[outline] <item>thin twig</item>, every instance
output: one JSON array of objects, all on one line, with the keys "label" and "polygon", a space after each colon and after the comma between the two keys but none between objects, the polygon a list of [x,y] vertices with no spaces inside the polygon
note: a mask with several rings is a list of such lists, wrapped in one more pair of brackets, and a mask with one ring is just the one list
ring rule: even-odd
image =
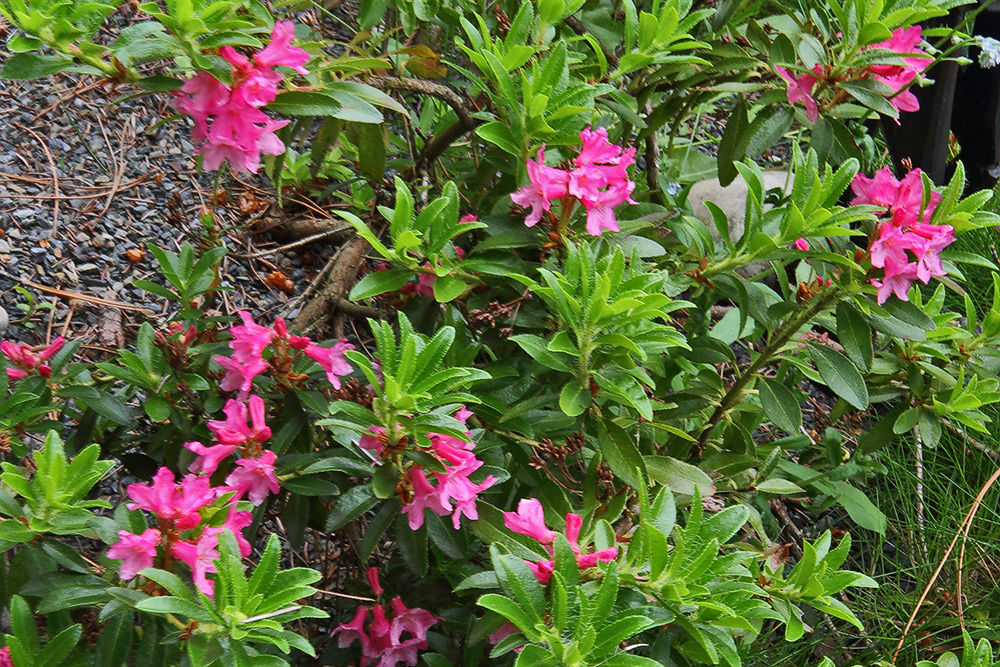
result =
[{"label": "thin twig", "polygon": [[51,153],[45,141],[36,133],[32,129],[16,124],[17,127],[26,131],[34,137],[41,146],[49,162],[53,177],[53,183],[55,198],[53,201],[53,222],[52,227],[53,233],[58,228],[59,212],[59,192],[58,169]]},{"label": "thin twig", "polygon": [[378,76],[367,78],[366,82],[378,88],[386,88],[418,93],[440,99],[448,104],[455,112],[463,126],[468,130],[475,127],[476,122],[471,116],[471,112],[466,106],[461,96],[449,87],[432,81],[417,79],[385,77]]},{"label": "thin twig", "polygon": [[347,225],[315,234],[285,245],[270,249],[263,250],[256,253],[245,255],[235,254],[235,256],[244,259],[254,259],[293,249],[313,242],[325,238],[341,234],[353,230],[353,226]]},{"label": "thin twig", "polygon": [[0,269],[0,274],[21,284],[44,293],[67,299],[74,299],[108,307],[138,312],[148,316],[154,316],[155,312],[143,307],[109,300],[77,292],[55,288],[35,283],[24,279]]},{"label": "thin twig", "polygon": [[953,434],[963,438],[969,445],[996,461],[1000,462],[1000,452],[977,440],[964,431],[945,420],[940,420],[944,427]]}]

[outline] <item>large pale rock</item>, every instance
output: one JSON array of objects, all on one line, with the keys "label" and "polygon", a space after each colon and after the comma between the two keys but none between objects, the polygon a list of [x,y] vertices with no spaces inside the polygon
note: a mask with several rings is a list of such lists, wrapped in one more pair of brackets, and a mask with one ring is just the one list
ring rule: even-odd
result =
[{"label": "large pale rock", "polygon": [[[702,181],[693,185],[688,194],[688,201],[692,206],[694,216],[705,223],[716,242],[721,239],[705,202],[709,201],[717,205],[727,216],[729,223],[729,236],[731,241],[738,241],[745,230],[745,216],[748,187],[743,177],[739,175],[730,185],[723,187],[717,178]],[[786,193],[791,191],[792,178],[787,171],[767,171],[762,173],[762,183],[765,191],[779,189]],[[765,205],[765,210],[771,207]]]}]

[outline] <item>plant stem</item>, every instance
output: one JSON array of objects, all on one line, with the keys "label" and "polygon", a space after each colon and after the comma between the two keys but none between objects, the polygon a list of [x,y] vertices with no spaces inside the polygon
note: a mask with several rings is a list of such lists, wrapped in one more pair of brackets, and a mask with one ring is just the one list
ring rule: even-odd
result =
[{"label": "plant stem", "polygon": [[749,382],[784,346],[798,330],[836,298],[838,291],[831,288],[827,293],[817,296],[807,307],[788,319],[784,323],[776,332],[767,346],[736,381],[722,399],[701,432],[697,441],[692,447],[698,457],[703,450],[713,429],[742,395],[743,390]]}]

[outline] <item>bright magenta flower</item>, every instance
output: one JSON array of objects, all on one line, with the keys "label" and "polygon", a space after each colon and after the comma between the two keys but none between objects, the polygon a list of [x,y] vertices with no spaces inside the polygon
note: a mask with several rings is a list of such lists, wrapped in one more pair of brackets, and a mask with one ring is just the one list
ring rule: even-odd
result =
[{"label": "bright magenta flower", "polygon": [[[417,665],[417,651],[427,648],[427,630],[441,619],[420,608],[407,608],[398,595],[391,601],[392,621],[387,617],[387,607],[382,605],[361,606],[350,622],[341,624],[331,633],[338,635],[338,646],[344,649],[355,641],[360,642],[362,647],[361,665],[368,665],[378,659],[378,667],[394,667],[401,663],[412,666]],[[380,597],[383,591],[378,582],[377,568],[370,568],[366,575],[376,595]],[[370,610],[373,618],[366,630],[365,626]],[[405,632],[409,637],[403,638]]]},{"label": "bright magenta flower", "polygon": [[550,210],[552,200],[560,199],[566,196],[569,176],[565,171],[544,165],[544,145],[538,150],[537,161],[527,160],[527,167],[530,184],[510,196],[515,203],[527,208],[531,208],[531,212],[526,216],[525,224],[530,227],[538,223],[543,213]]},{"label": "bright magenta flower", "polygon": [[785,68],[778,66],[775,69],[779,75],[788,82],[787,97],[789,104],[793,105],[797,102],[802,101],[806,109],[807,120],[815,123],[818,119],[818,104],[812,96],[812,91],[819,78],[823,73],[822,65],[816,64],[811,71],[796,77]]},{"label": "bright magenta flower", "polygon": [[192,570],[193,580],[200,591],[210,597],[214,595],[214,582],[206,576],[216,572],[215,562],[219,557],[217,532],[206,530],[195,543],[185,542],[175,542],[171,547],[172,554],[179,560],[185,563]]},{"label": "bright magenta flower", "polygon": [[516,533],[530,537],[544,545],[551,546],[558,534],[545,526],[543,507],[538,499],[531,498],[519,500],[517,512],[504,512],[504,525],[510,530]]},{"label": "bright magenta flower", "polygon": [[885,49],[901,55],[905,65],[873,65],[866,68],[873,74],[873,78],[889,86],[897,94],[887,99],[897,110],[911,112],[919,110],[919,103],[915,95],[908,90],[903,90],[924,70],[933,62],[933,58],[918,48],[921,41],[921,26],[914,26],[905,29],[901,28],[893,31],[892,36],[889,40],[866,47],[868,49]]},{"label": "bright magenta flower", "polygon": [[271,68],[277,66],[287,66],[304,75],[309,73],[303,66],[309,61],[310,55],[303,49],[291,46],[291,41],[294,37],[294,24],[290,21],[277,21],[272,32],[270,43],[262,50],[253,56],[254,63],[260,68]]},{"label": "bright magenta flower", "polygon": [[304,353],[319,364],[324,370],[331,385],[337,390],[341,387],[339,377],[350,374],[352,367],[344,357],[344,351],[355,349],[346,339],[342,339],[331,347],[326,348],[310,343],[304,349]]},{"label": "bright magenta flower", "polygon": [[587,211],[586,218],[586,230],[593,236],[600,236],[603,230],[620,231],[613,209],[617,206],[627,202],[635,204],[630,197],[631,193],[635,186],[634,182],[629,181],[621,187],[612,186],[600,193],[593,199],[581,199]]},{"label": "bright magenta flower", "polygon": [[65,340],[61,335],[55,339],[43,350],[37,354],[31,351],[31,347],[26,344],[18,344],[7,341],[0,342],[0,353],[7,357],[13,366],[5,369],[9,380],[19,380],[36,373],[45,379],[51,377],[51,368],[44,362],[48,361],[64,346]]},{"label": "bright magenta flower", "polygon": [[575,164],[580,167],[602,163],[611,164],[616,164],[620,161],[623,151],[621,147],[610,143],[606,127],[601,127],[593,130],[588,126],[579,135],[583,146],[579,154],[574,160]]},{"label": "bright magenta flower", "polygon": [[140,571],[153,565],[161,535],[160,531],[150,527],[139,536],[125,531],[117,532],[120,540],[109,548],[107,555],[110,559],[123,559],[120,569],[120,578],[127,581],[135,577]]},{"label": "bright magenta flower", "polygon": [[226,479],[226,484],[237,491],[237,497],[242,497],[245,493],[252,505],[261,505],[270,493],[279,493],[280,485],[275,475],[274,464],[277,455],[272,451],[266,451],[258,458],[246,458],[238,460],[236,464],[237,468],[232,471]]},{"label": "bright magenta flower", "polygon": [[[541,504],[537,499],[522,499],[519,504],[517,513],[505,512],[504,519],[506,527],[513,531],[536,539],[549,553],[553,555],[553,543],[557,534],[545,528]],[[593,567],[599,562],[609,562],[618,557],[618,549],[612,547],[592,553],[583,553],[578,543],[580,531],[582,527],[582,517],[574,513],[568,513],[565,518],[565,536],[577,558],[577,566],[582,569]],[[544,561],[537,562],[525,561],[543,586],[548,584],[554,570],[554,558]]]},{"label": "bright magenta flower", "polygon": [[201,519],[199,510],[214,501],[215,496],[208,477],[189,475],[185,476],[179,486],[175,481],[174,475],[167,467],[161,467],[154,476],[152,484],[131,484],[126,487],[127,494],[133,502],[126,505],[131,509],[141,508],[156,515],[159,519],[170,522],[179,530],[187,530],[199,524]]},{"label": "bright magenta flower", "polygon": [[13,662],[10,656],[10,650],[8,646],[3,646],[5,647],[0,648],[0,667],[14,667]]},{"label": "bright magenta flower", "polygon": [[798,238],[794,244],[796,249],[803,251],[807,251],[811,248],[805,238]]},{"label": "bright magenta flower", "polygon": [[886,208],[896,226],[929,220],[941,198],[940,193],[932,191],[926,208],[921,216],[921,208],[923,201],[923,183],[920,169],[915,169],[906,174],[901,182],[893,176],[889,167],[884,167],[875,173],[874,178],[869,178],[862,174],[857,174],[850,185],[856,196],[851,200],[851,205],[867,204]]},{"label": "bright magenta flower", "polygon": [[227,458],[237,449],[237,445],[227,445],[221,444],[213,446],[206,446],[196,442],[189,442],[184,444],[184,447],[198,455],[198,457],[189,467],[190,472],[210,475],[216,471],[221,461]]},{"label": "bright magenta flower", "polygon": [[884,281],[872,279],[871,284],[877,288],[877,300],[880,305],[886,302],[890,294],[895,294],[897,298],[903,301],[908,301],[908,293],[912,280],[917,278],[916,264],[912,263],[898,264],[891,258],[886,261]]},{"label": "bright magenta flower", "polygon": [[227,419],[216,421],[209,421],[206,425],[214,434],[220,444],[232,446],[240,446],[246,443],[263,443],[271,437],[271,430],[265,423],[266,409],[263,400],[252,394],[249,398],[249,415],[250,423],[248,424],[248,411],[247,404],[230,399],[222,409]]}]

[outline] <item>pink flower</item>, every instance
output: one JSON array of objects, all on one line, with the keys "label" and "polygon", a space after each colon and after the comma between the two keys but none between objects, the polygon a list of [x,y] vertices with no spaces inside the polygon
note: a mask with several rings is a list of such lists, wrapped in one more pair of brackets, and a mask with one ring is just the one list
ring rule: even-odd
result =
[{"label": "pink flower", "polygon": [[868,66],[867,70],[871,72],[874,79],[888,85],[895,94],[887,99],[898,111],[918,111],[919,103],[915,95],[908,90],[904,90],[916,77],[932,63],[934,58],[918,49],[921,39],[921,26],[913,26],[905,29],[901,28],[893,31],[892,36],[889,40],[866,47],[864,49],[886,49],[902,56],[905,65],[884,64]]},{"label": "pink flower", "polygon": [[872,72],[879,75],[890,75],[901,69],[909,69],[917,72],[921,72],[931,65],[933,60],[931,56],[921,51],[918,47],[922,39],[921,34],[922,30],[920,26],[912,26],[908,28],[900,28],[893,31],[890,40],[865,47],[869,49],[885,49],[903,55],[906,66],[892,65],[874,65],[868,67]]},{"label": "pink flower", "polygon": [[634,182],[629,181],[623,188],[617,188],[613,186],[598,194],[596,198],[582,200],[587,212],[586,219],[586,230],[593,236],[600,236],[604,229],[617,232],[620,230],[612,208],[626,202],[637,203],[631,200],[630,195],[635,186]]},{"label": "pink flower", "polygon": [[622,147],[609,143],[607,128],[602,127],[592,130],[590,125],[579,134],[583,146],[579,154],[574,160],[575,164],[579,167],[601,163],[612,164],[617,164],[622,155]]},{"label": "pink flower", "polygon": [[469,213],[471,214],[467,214],[459,219],[459,224],[465,223],[476,222],[478,221],[478,217],[474,214]]},{"label": "pink flower", "polygon": [[153,513],[160,519],[172,522],[178,530],[187,530],[199,524],[201,519],[199,510],[214,501],[215,497],[208,477],[189,475],[184,477],[179,487],[175,482],[173,473],[167,467],[161,467],[154,476],[152,485],[132,484],[126,487],[127,494],[134,501],[128,504],[129,510],[140,508]]},{"label": "pink flower", "polygon": [[64,345],[65,339],[61,335],[55,339],[43,350],[36,355],[27,344],[17,344],[6,341],[0,342],[0,353],[7,357],[14,367],[7,367],[6,372],[9,380],[19,380],[36,373],[45,379],[51,377],[51,368],[46,364],[41,362],[50,360]]},{"label": "pink flower", "polygon": [[803,251],[807,251],[811,248],[805,238],[798,238],[794,244],[796,249]]},{"label": "pink flower", "polygon": [[361,605],[358,609],[353,619],[348,623],[341,623],[333,630],[333,634],[339,634],[337,641],[340,648],[345,648],[357,640],[361,643],[363,653],[366,657],[369,652],[370,640],[364,628],[364,624],[367,619],[369,611],[369,607]]},{"label": "pink flower", "polygon": [[237,491],[237,496],[240,497],[246,494],[253,505],[261,505],[270,493],[279,493],[280,485],[274,473],[274,463],[277,455],[272,451],[266,451],[258,458],[244,458],[236,462],[237,468],[232,471],[226,479],[226,484]]},{"label": "pink flower", "polygon": [[347,375],[353,370],[344,357],[344,352],[355,348],[343,338],[331,347],[326,348],[313,344],[307,345],[304,349],[304,353],[319,364],[324,370],[331,385],[337,390],[341,387],[339,377]]},{"label": "pink flower", "polygon": [[375,435],[365,435],[360,438],[359,447],[374,451],[377,457],[381,458],[382,453],[386,440],[386,428],[378,426],[369,426],[369,431]]},{"label": "pink flower", "polygon": [[180,541],[174,543],[171,547],[172,554],[191,568],[194,582],[200,591],[210,597],[214,595],[214,581],[207,578],[207,574],[216,572],[215,561],[220,557],[217,550],[218,540],[217,532],[206,530],[198,540],[194,543]]},{"label": "pink flower", "polygon": [[234,504],[230,510],[224,523],[219,528],[209,528],[205,531],[214,531],[217,533],[223,530],[229,530],[234,536],[241,556],[245,557],[249,556],[252,551],[252,547],[243,535],[242,530],[253,523],[253,517],[251,512],[247,511],[237,511]]},{"label": "pink flower", "polygon": [[[528,536],[539,541],[549,554],[553,554],[553,543],[557,534],[545,527],[541,504],[537,499],[522,499],[518,504],[518,513],[504,512],[504,520],[506,527],[514,532]],[[578,543],[582,524],[582,517],[574,513],[568,513],[565,518],[565,536],[577,558],[577,566],[582,569],[593,567],[599,562],[609,562],[618,557],[618,549],[613,547],[593,553],[583,553]],[[544,561],[538,562],[525,561],[542,585],[548,585],[554,569],[554,559]]]},{"label": "pink flower", "polygon": [[161,535],[160,531],[150,527],[139,536],[125,531],[118,531],[120,541],[111,546],[107,553],[108,558],[123,560],[120,569],[120,578],[126,581],[132,579],[140,571],[153,565]]},{"label": "pink flower", "polygon": [[789,104],[793,105],[801,100],[805,106],[807,119],[815,123],[818,119],[818,104],[812,96],[812,89],[819,80],[819,76],[823,75],[823,67],[817,63],[809,73],[805,73],[797,77],[784,68],[779,66],[774,67],[777,73],[788,82],[787,97]]},{"label": "pink flower", "polygon": [[189,470],[193,473],[201,473],[206,475],[210,475],[216,471],[221,461],[228,457],[237,449],[237,445],[227,445],[221,444],[208,447],[197,442],[189,442],[184,444],[184,447],[198,455],[198,458],[189,466]]},{"label": "pink flower", "polygon": [[303,49],[291,46],[291,41],[294,36],[294,24],[290,21],[277,21],[273,30],[270,43],[262,50],[253,56],[253,61],[258,67],[269,68],[280,65],[289,67],[304,75],[309,72],[302,66],[310,60],[310,55]]},{"label": "pink flower", "polygon": [[265,406],[263,400],[252,394],[249,398],[249,410],[250,424],[247,423],[248,412],[246,404],[230,399],[223,408],[227,420],[209,421],[206,425],[214,434],[220,444],[234,446],[240,446],[246,443],[263,443],[271,437],[271,429],[265,424]]},{"label": "pink flower", "polygon": [[851,200],[851,205],[874,205],[887,209],[893,219],[893,223],[898,226],[918,222],[924,219],[929,219],[941,197],[940,193],[932,191],[928,205],[923,212],[925,218],[921,218],[920,214],[923,201],[923,189],[921,169],[909,171],[901,183],[893,176],[889,167],[884,167],[875,173],[874,178],[869,178],[862,174],[857,174],[850,185],[856,196]]},{"label": "pink flower", "polygon": [[216,356],[212,359],[227,372],[220,383],[220,388],[224,391],[238,391],[242,399],[251,391],[255,377],[267,370],[267,364],[264,360],[259,358],[248,362],[242,363],[235,358]]},{"label": "pink flower", "polygon": [[510,196],[515,203],[527,208],[531,207],[531,211],[526,218],[525,224],[530,227],[538,223],[543,213],[551,209],[551,201],[565,197],[569,175],[565,171],[544,165],[544,145],[538,150],[537,161],[527,160],[527,167],[530,184]]},{"label": "pink flower", "polygon": [[877,300],[880,305],[885,303],[888,299],[889,295],[894,293],[897,298],[903,301],[908,301],[908,293],[912,280],[917,277],[916,264],[912,263],[898,265],[890,258],[886,263],[885,276],[883,281],[872,279],[871,284],[877,288]]},{"label": "pink flower", "polygon": [[8,646],[3,646],[5,647],[0,648],[0,667],[14,667],[13,662],[10,655],[10,650]]},{"label": "pink flower", "polygon": [[552,545],[557,533],[547,528],[544,521],[544,513],[541,503],[536,499],[520,499],[516,513],[510,512],[504,512],[504,525],[513,532],[533,538],[543,545]]},{"label": "pink flower", "polygon": [[488,639],[489,643],[494,645],[497,644],[506,637],[520,632],[519,628],[511,623],[507,622],[497,630],[489,635]]},{"label": "pink flower", "polygon": [[[417,651],[428,648],[426,634],[429,628],[441,619],[420,608],[407,608],[398,595],[391,601],[392,621],[385,615],[388,607],[377,605],[360,607],[351,622],[339,624],[332,634],[338,634],[338,645],[344,649],[356,640],[362,645],[362,665],[367,665],[378,659],[378,667],[394,667],[400,663],[413,666],[417,664]],[[377,568],[371,568],[366,575],[376,595],[381,595],[383,591],[378,583]],[[372,620],[366,631],[365,625],[370,609],[372,613]],[[407,639],[403,639],[403,633],[410,635]]]},{"label": "pink flower", "polygon": [[230,331],[232,336],[229,346],[234,351],[233,358],[243,363],[248,363],[262,358],[263,352],[278,334],[272,329],[255,323],[251,314],[245,311],[236,311],[244,324],[233,326]]},{"label": "pink flower", "polygon": [[377,567],[371,567],[366,572],[366,577],[372,590],[376,596],[381,596],[384,592],[379,582],[378,569]]}]

